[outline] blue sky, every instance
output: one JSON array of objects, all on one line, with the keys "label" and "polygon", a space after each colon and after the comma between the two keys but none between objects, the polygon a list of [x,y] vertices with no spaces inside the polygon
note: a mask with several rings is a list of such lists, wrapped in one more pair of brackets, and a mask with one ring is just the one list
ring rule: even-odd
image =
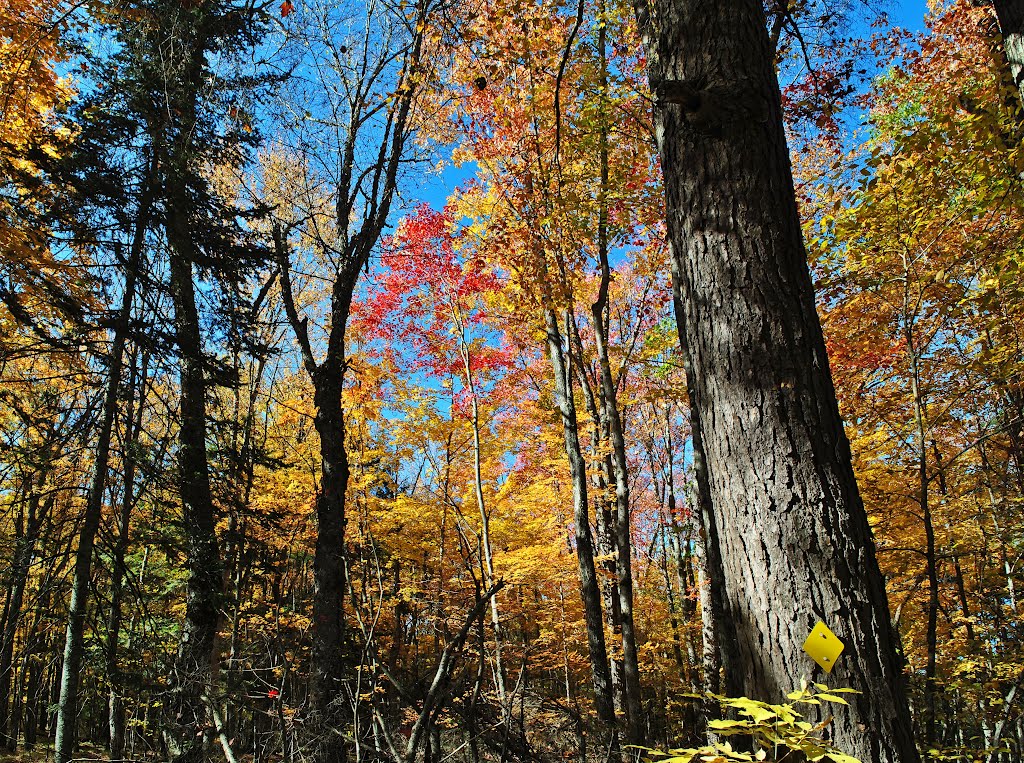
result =
[{"label": "blue sky", "polygon": [[915,30],[923,30],[923,19],[927,9],[927,4],[922,0],[903,0],[891,4],[889,12],[890,17],[893,22],[908,29]]}]

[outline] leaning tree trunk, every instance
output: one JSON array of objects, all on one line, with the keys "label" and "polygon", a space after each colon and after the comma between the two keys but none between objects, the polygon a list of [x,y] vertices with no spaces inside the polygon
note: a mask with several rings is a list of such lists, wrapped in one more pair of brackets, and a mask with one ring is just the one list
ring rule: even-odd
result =
[{"label": "leaning tree trunk", "polygon": [[[118,406],[122,367],[136,285],[147,228],[151,198],[150,185],[147,177],[137,213],[128,261],[125,270],[125,282],[108,360],[107,375],[94,467],[75,558],[56,721],[55,763],[67,763],[73,756],[76,743],[79,680],[84,649],[84,634],[95,537],[99,529],[107,479],[112,431]],[[126,492],[130,495],[131,487],[126,486]]]},{"label": "leaning tree trunk", "polygon": [[658,0],[651,10],[640,1],[637,9],[650,63],[650,79],[659,105],[657,132],[666,182],[668,230],[681,291],[693,421],[701,436],[710,511],[724,575],[719,583],[724,618],[720,630],[734,642],[737,662],[726,665],[728,686],[755,698],[775,700],[813,673],[814,666],[800,647],[816,621],[823,620],[847,645],[829,681],[860,690],[848,707],[836,706],[832,732],[836,746],[868,763],[917,761],[901,666],[871,533],[857,487],[835,395],[806,260],[782,120],[780,95],[761,0]]}]

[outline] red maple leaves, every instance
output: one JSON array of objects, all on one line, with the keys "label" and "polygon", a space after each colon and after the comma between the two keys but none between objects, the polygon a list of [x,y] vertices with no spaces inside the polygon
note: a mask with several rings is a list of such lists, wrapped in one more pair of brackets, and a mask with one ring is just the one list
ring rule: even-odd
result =
[{"label": "red maple leaves", "polygon": [[485,262],[469,253],[469,245],[458,232],[453,212],[448,208],[438,211],[422,203],[401,224],[396,234],[386,241],[381,258],[382,271],[364,301],[355,308],[355,319],[369,337],[382,340],[391,354],[403,354],[403,362],[413,370],[438,379],[465,376],[467,357],[472,375],[500,373],[512,363],[511,351],[504,346],[496,332],[487,325],[485,299],[500,290],[502,284],[498,273]]}]

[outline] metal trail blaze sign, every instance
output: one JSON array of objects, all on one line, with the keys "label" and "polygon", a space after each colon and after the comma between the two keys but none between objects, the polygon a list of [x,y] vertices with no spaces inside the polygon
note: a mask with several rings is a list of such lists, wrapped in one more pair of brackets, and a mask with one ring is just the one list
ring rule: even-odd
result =
[{"label": "metal trail blaze sign", "polygon": [[803,649],[826,673],[830,673],[836,661],[846,647],[843,643],[823,622],[819,621],[812,630],[803,645]]}]

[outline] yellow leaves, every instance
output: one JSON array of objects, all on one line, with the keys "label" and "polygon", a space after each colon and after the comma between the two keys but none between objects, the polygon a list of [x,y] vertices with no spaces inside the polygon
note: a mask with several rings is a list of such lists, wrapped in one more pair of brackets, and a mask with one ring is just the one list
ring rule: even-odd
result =
[{"label": "yellow leaves", "polygon": [[795,708],[795,704],[819,704],[818,699],[844,702],[836,693],[856,693],[849,689],[830,689],[822,684],[812,684],[790,693],[791,703],[773,704],[744,697],[730,698],[712,694],[705,695],[719,702],[724,711],[734,711],[733,716],[709,720],[708,727],[721,737],[740,736],[753,742],[755,752],[737,751],[727,740],[697,748],[670,751],[664,758],[659,755],[654,759],[661,763],[689,763],[694,760],[750,763],[767,760],[770,754],[773,760],[785,760],[793,751],[812,761],[826,760],[835,763],[861,763],[856,759],[840,751],[824,738],[816,736],[830,725],[831,717],[816,725],[803,720]]},{"label": "yellow leaves", "polygon": [[11,0],[0,11],[0,117],[0,142],[18,149],[37,139],[45,128],[48,115],[66,101],[72,92],[69,84],[56,75],[54,65],[63,59],[59,37],[61,26],[53,21],[65,10],[62,2],[51,0]]},{"label": "yellow leaves", "polygon": [[7,192],[0,195],[0,274],[17,295],[20,307],[0,307],[0,317],[11,309],[21,323],[25,316],[33,316],[42,326],[60,331],[61,313],[53,307],[60,302],[67,306],[88,302],[89,294],[78,270],[77,253],[65,252],[58,258],[48,247],[47,232],[24,220],[52,202],[52,197],[59,189],[48,186],[35,158],[59,159],[73,135],[69,129],[57,126],[55,116],[64,109],[72,94],[70,83],[56,74],[55,67],[64,57],[60,36],[64,26],[59,20],[68,9],[61,2],[17,0],[0,7],[0,147],[0,174]]}]

